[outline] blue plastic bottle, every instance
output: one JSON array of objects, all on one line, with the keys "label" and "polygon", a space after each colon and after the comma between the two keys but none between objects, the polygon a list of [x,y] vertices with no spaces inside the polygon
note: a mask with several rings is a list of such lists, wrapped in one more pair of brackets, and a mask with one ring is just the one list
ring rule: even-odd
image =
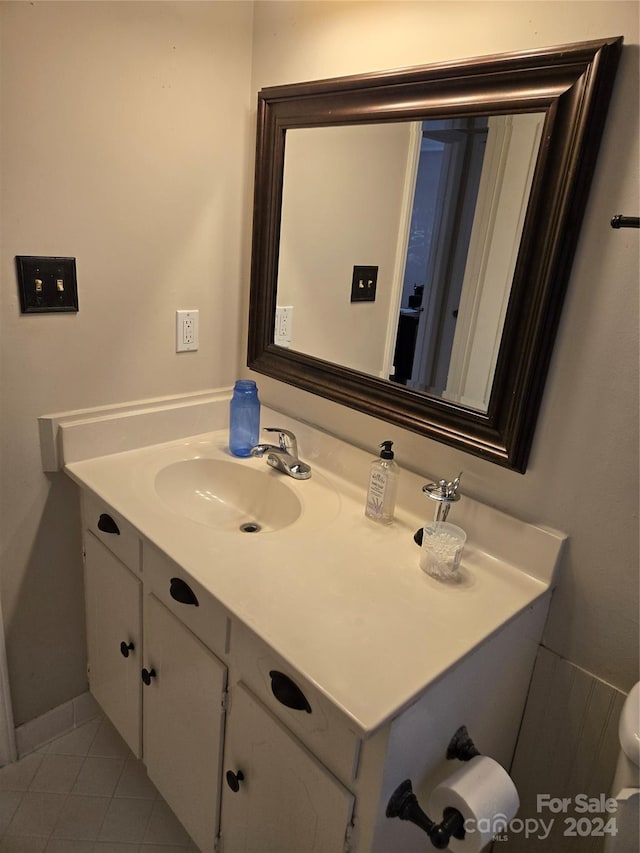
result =
[{"label": "blue plastic bottle", "polygon": [[233,455],[241,457],[249,457],[252,446],[258,445],[260,417],[260,403],[257,393],[257,387],[255,381],[249,380],[236,380],[234,387],[233,394],[230,404],[230,416],[229,449]]}]

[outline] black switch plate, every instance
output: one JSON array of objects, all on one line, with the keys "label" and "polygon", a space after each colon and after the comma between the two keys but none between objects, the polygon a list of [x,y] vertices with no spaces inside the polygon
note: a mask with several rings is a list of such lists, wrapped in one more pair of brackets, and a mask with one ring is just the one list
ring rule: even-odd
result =
[{"label": "black switch plate", "polygon": [[78,312],[78,300],[75,258],[61,257],[16,256],[16,263],[21,309],[21,313],[41,312]]},{"label": "black switch plate", "polygon": [[353,272],[351,294],[351,302],[371,301],[375,301],[378,270],[378,266],[353,266]]}]

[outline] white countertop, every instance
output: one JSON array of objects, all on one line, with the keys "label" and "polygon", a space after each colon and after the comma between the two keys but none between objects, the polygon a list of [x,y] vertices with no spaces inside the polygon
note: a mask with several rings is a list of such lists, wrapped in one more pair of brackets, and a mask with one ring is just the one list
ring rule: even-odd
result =
[{"label": "white countertop", "polygon": [[[551,589],[553,572],[564,537],[556,532],[524,524],[471,501],[463,512],[464,497],[449,518],[467,530],[469,537],[464,551],[459,584],[447,584],[431,578],[418,568],[419,551],[412,534],[425,521],[405,505],[398,508],[396,521],[390,526],[380,525],[364,517],[365,481],[359,487],[321,466],[320,452],[310,446],[312,428],[300,426],[305,435],[301,457],[312,464],[312,479],[300,482],[280,474],[306,507],[302,521],[282,530],[258,534],[222,533],[170,511],[160,500],[153,485],[158,471],[177,460],[201,457],[229,460],[226,430],[66,464],[65,470],[81,487],[89,489],[129,521],[142,535],[176,562],[224,606],[310,681],[350,718],[352,727],[365,737],[414,701],[426,687],[495,632]],[[344,443],[321,433],[318,446],[335,448],[325,456],[338,472],[351,452]],[[327,511],[321,524],[312,519],[309,506],[322,499],[324,489],[339,493],[339,512]],[[541,572],[517,566],[504,554],[526,551],[529,568],[539,558]],[[492,548],[478,538],[504,535],[513,540],[509,546]],[[403,470],[404,491],[415,492],[423,479]],[[368,455],[353,447],[356,468],[368,463]],[[233,460],[240,465],[266,467],[265,459]],[[493,533],[486,519],[497,518]]]}]

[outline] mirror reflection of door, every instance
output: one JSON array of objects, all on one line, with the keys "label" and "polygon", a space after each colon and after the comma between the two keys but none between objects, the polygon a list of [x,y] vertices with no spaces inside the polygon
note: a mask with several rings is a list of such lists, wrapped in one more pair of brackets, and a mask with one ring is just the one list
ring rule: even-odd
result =
[{"label": "mirror reflection of door", "polygon": [[[487,136],[488,119],[484,116],[424,121],[422,126],[420,147],[396,348],[395,372],[389,379],[441,396],[445,389],[473,221]],[[420,307],[414,307],[420,292],[422,296]]]},{"label": "mirror reflection of door", "polygon": [[[519,240],[538,147],[541,124],[539,115],[521,115],[429,120],[415,126],[420,138],[416,150],[415,171],[408,184],[413,200],[392,371],[389,376],[392,381],[484,411],[487,409]],[[489,321],[488,305],[495,311]]]}]

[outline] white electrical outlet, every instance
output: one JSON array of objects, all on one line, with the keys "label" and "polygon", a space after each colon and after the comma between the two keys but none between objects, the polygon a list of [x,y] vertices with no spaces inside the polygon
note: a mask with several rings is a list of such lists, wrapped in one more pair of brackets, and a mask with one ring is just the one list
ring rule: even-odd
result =
[{"label": "white electrical outlet", "polygon": [[274,344],[282,346],[286,346],[291,343],[292,337],[293,306],[276,306],[276,317],[274,339]]},{"label": "white electrical outlet", "polygon": [[198,343],[199,311],[195,309],[193,310],[176,310],[176,352],[191,351],[198,351]]}]

